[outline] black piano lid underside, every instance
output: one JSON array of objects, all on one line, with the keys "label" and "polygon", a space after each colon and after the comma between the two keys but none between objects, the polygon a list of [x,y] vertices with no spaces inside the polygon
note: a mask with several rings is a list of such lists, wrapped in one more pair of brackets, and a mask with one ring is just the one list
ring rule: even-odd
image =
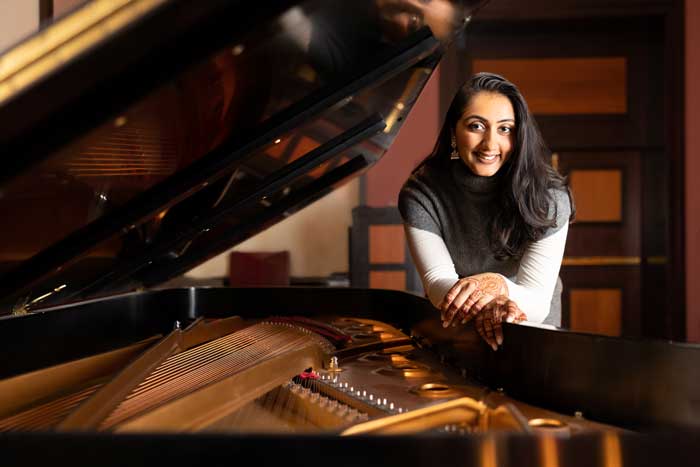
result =
[{"label": "black piano lid underside", "polygon": [[[418,81],[409,79],[420,69],[433,69],[443,48],[426,27],[394,44],[384,45],[341,74],[325,77],[322,84],[246,131],[232,132],[222,143],[181,170],[76,229],[53,244],[5,268],[0,280],[0,314],[7,314],[14,305],[50,294],[33,308],[146,285],[151,286],[182,272],[221,252],[304,206],[371,166],[387,148],[430,73],[425,73]],[[201,64],[202,57],[246,38],[252,25],[269,24],[290,2],[266,2],[264,9],[246,2],[192,2],[171,0],[150,15],[129,26],[105,44],[100,44],[0,107],[0,118],[16,113],[13,125],[0,129],[0,141],[4,154],[23,154],[22,158],[9,158],[0,183],[6,186],[31,172],[59,148],[78,140],[87,130],[113,118],[176,75]],[[306,177],[308,167],[283,166],[281,172],[263,173],[263,183],[275,181],[283,174],[293,191],[287,196],[277,195],[278,202],[251,217],[251,211],[240,210],[242,201],[230,198],[213,208],[207,206],[216,190],[221,192],[223,181],[272,141],[288,136],[320,119],[338,126],[337,137],[330,133],[319,140],[324,149],[308,156],[319,161],[332,152],[337,159],[317,181]],[[113,258],[94,267],[81,262],[96,246],[118,240],[125,245]],[[167,225],[177,235],[162,234],[143,240],[145,230],[161,226],[154,217],[168,210]],[[404,112],[384,133],[384,120],[400,98]],[[187,235],[208,239],[187,249]],[[251,193],[268,197],[270,190],[257,186]],[[371,137],[374,151],[358,145]],[[38,112],[17,112],[29,105],[37,106]],[[373,121],[363,132],[356,129]],[[386,102],[376,101],[381,93]],[[352,98],[364,101],[355,105]],[[60,125],[61,131],[49,131]],[[203,202],[205,207],[192,207]]]},{"label": "black piano lid underside", "polygon": [[[4,454],[4,466],[48,465],[55,460],[57,453],[72,460],[72,464],[109,467],[166,465],[179,466],[205,465],[210,466],[234,465],[251,458],[258,467],[274,467],[285,465],[331,464],[336,467],[379,466],[393,465],[414,466],[468,467],[490,465],[484,462],[486,450],[497,451],[498,467],[532,467],[545,465],[541,438],[522,435],[474,435],[466,437],[423,435],[339,437],[330,435],[303,435],[281,436],[248,435],[186,434],[113,435],[104,433],[36,434],[29,433],[0,434],[0,446]],[[623,466],[652,466],[670,465],[681,467],[697,465],[697,447],[700,437],[699,433],[686,432],[653,436],[625,434],[613,438],[618,444]],[[605,447],[606,434],[576,436],[570,439],[553,439],[551,444],[556,450],[558,465],[565,467],[585,467],[609,465]]]},{"label": "black piano lid underside", "polygon": [[149,15],[129,23],[106,42],[97,44],[50,74],[44,77],[0,107],[0,145],[3,149],[3,170],[0,176],[0,183],[4,183],[35,165],[53,151],[124,109],[127,103],[132,102],[218,48],[243,36],[255,26],[265,22],[296,2],[292,0],[271,0],[252,4],[243,0],[209,0],[205,2],[193,2],[186,0],[170,0],[159,7]]}]

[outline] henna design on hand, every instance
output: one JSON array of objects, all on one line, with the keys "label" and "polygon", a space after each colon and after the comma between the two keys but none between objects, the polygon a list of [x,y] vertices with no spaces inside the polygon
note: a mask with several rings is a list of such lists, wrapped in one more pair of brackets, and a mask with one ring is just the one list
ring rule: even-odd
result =
[{"label": "henna design on hand", "polygon": [[472,279],[477,281],[477,287],[484,292],[494,297],[503,295],[507,296],[508,290],[504,279],[501,275],[494,273],[484,273],[469,277]]},{"label": "henna design on hand", "polygon": [[479,314],[484,307],[496,297],[501,296],[507,296],[508,290],[505,280],[501,275],[494,273],[483,273],[460,279],[450,290],[446,295],[440,307],[443,327],[453,326],[460,322],[464,325]]},{"label": "henna design on hand", "polygon": [[490,302],[478,316],[475,324],[477,331],[482,338],[495,350],[503,343],[502,322],[518,323],[527,319],[525,313],[519,308],[517,304],[506,296],[500,295]]}]

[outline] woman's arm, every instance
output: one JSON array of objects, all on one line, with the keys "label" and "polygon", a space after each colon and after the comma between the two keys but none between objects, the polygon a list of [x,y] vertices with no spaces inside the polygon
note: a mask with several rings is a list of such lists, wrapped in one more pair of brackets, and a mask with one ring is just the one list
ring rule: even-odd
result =
[{"label": "woman's arm", "polygon": [[[549,236],[530,245],[523,256],[514,282],[504,278],[510,299],[517,303],[529,321],[542,322],[548,314],[552,296],[561,264],[569,225],[565,224],[560,230]],[[459,281],[454,265],[444,242],[440,236],[408,225],[404,225],[409,248],[421,278],[428,297],[436,308],[440,308],[447,293]]]},{"label": "woman's arm", "polygon": [[404,224],[404,228],[410,253],[421,277],[425,292],[433,305],[439,309],[446,294],[459,279],[455,269],[454,264],[443,240],[439,235]]},{"label": "woman's arm", "polygon": [[459,279],[449,252],[442,238],[437,234],[405,224],[404,228],[410,252],[422,280],[425,292],[433,305],[440,310],[443,326],[447,327],[451,324],[455,325],[460,321],[465,323],[478,314],[481,309],[497,296],[506,295],[508,290],[503,276],[493,273],[484,273]]},{"label": "woman's arm", "polygon": [[517,273],[515,282],[506,279],[509,298],[517,303],[520,308],[527,316],[528,321],[542,323],[549,313],[551,301],[561,265],[568,231],[568,224],[564,224],[562,228],[548,237],[532,243],[525,251]]}]

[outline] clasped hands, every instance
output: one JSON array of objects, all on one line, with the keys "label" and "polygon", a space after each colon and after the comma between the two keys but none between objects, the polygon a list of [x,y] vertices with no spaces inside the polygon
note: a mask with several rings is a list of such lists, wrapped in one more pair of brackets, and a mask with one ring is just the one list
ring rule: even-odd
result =
[{"label": "clasped hands", "polygon": [[527,319],[525,313],[521,311],[516,303],[508,298],[507,284],[501,275],[493,273],[483,273],[459,279],[446,294],[440,307],[443,327],[455,326],[458,322],[465,324],[475,318],[475,327],[480,336],[495,350],[503,343],[502,322],[517,323]]}]

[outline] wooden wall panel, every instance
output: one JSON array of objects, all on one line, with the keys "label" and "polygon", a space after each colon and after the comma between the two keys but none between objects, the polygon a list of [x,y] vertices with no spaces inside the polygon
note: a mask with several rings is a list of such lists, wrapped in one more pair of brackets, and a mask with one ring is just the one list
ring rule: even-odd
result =
[{"label": "wooden wall panel", "polygon": [[622,329],[622,289],[572,289],[570,293],[570,310],[571,330],[614,336],[620,336]]},{"label": "wooden wall panel", "polygon": [[404,291],[406,290],[406,271],[369,271],[369,282],[370,288],[383,289],[388,289]]},{"label": "wooden wall panel", "polygon": [[471,67],[475,72],[486,71],[500,74],[518,85],[533,113],[538,115],[619,114],[627,114],[627,61],[625,57],[588,57],[586,58],[531,58],[509,59],[475,59]]},{"label": "wooden wall panel", "polygon": [[621,170],[608,169],[602,170],[577,170],[570,171],[570,183],[576,204],[577,212],[577,222],[622,222],[622,215],[623,195],[622,191],[623,177]]},{"label": "wooden wall panel", "polygon": [[403,225],[371,225],[369,228],[369,258],[370,264],[401,264],[405,262],[405,243]]}]

